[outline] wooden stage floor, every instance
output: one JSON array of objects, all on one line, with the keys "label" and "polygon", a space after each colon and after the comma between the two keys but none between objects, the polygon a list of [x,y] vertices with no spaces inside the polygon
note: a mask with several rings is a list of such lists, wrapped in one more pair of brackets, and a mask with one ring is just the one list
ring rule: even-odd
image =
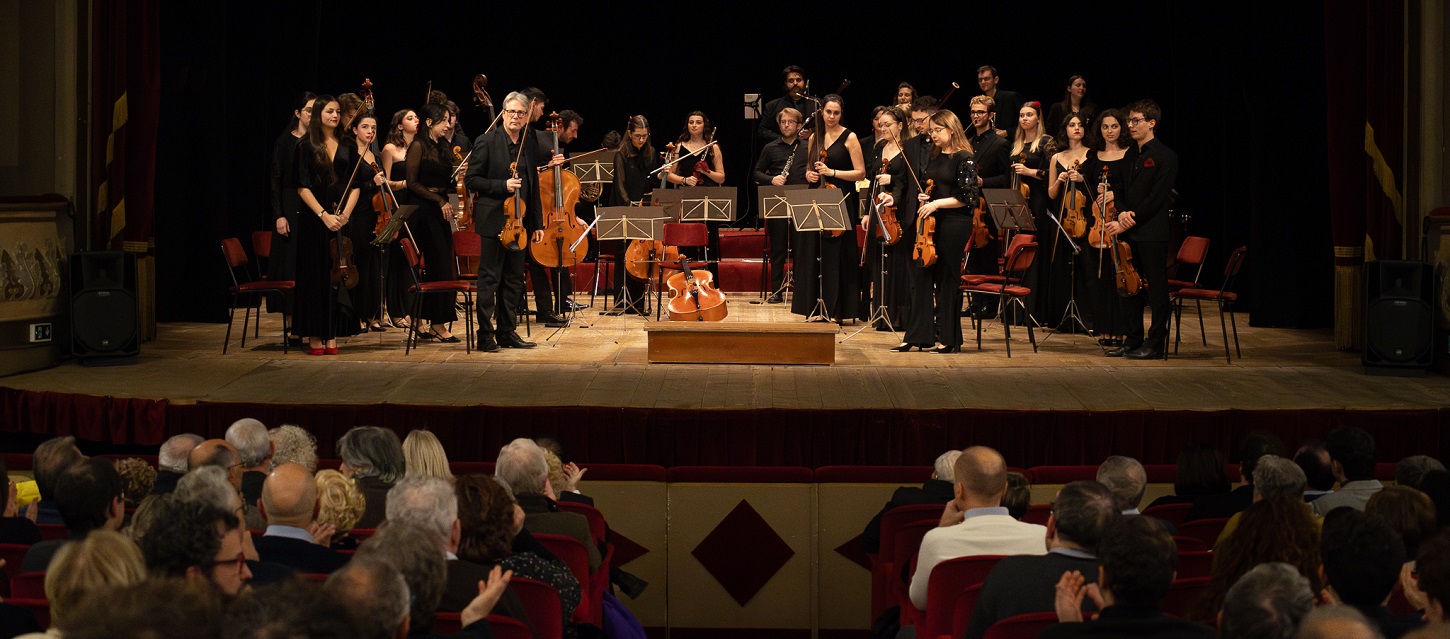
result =
[{"label": "wooden stage floor", "polygon": [[[346,339],[340,356],[312,357],[296,349],[284,356],[276,332],[278,317],[268,315],[261,338],[240,349],[235,331],[229,354],[220,353],[225,324],[161,324],[158,339],[144,344],[138,361],[128,366],[86,367],[71,361],[54,368],[0,379],[0,387],[191,402],[621,407],[675,409],[970,409],[1107,411],[1123,410],[1430,409],[1450,406],[1450,379],[1438,374],[1409,378],[1364,375],[1357,354],[1336,351],[1329,331],[1250,328],[1247,315],[1238,315],[1243,356],[1225,364],[1216,311],[1205,310],[1209,346],[1200,342],[1196,317],[1184,317],[1181,352],[1166,361],[1138,362],[1107,358],[1093,340],[1082,335],[1039,333],[1040,352],[1032,353],[1025,330],[1013,329],[1013,358],[1006,357],[1000,324],[988,324],[980,353],[965,320],[968,343],[961,354],[897,353],[886,350],[899,341],[892,333],[868,330],[837,345],[835,366],[772,366],[647,364],[643,318],[601,317],[591,309],[592,328],[571,328],[549,344],[542,339],[553,331],[534,326],[537,349],[465,354],[463,344],[426,343],[406,357],[400,329]],[[729,321],[799,322],[783,305],[748,304],[744,294],[732,297]]]}]

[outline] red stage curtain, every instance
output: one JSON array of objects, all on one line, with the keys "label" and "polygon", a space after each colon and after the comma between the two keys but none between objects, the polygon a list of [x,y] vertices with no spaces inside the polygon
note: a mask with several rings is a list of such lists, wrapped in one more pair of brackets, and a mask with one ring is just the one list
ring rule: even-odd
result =
[{"label": "red stage curtain", "polygon": [[153,236],[155,165],[159,121],[160,81],[159,0],[114,0],[92,4],[91,99],[91,187],[95,200],[91,230],[91,247],[100,250],[124,250],[146,253]]}]

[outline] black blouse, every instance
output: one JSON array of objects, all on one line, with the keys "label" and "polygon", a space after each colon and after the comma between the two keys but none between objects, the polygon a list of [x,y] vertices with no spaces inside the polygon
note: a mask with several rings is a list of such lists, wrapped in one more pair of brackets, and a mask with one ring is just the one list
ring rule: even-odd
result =
[{"label": "black blouse", "polygon": [[933,180],[934,186],[931,199],[954,198],[968,206],[958,209],[941,209],[947,212],[965,214],[969,214],[979,199],[979,190],[975,163],[970,153],[964,150],[949,155],[940,153],[931,158],[921,176],[925,188],[927,179]]},{"label": "black blouse", "polygon": [[452,179],[453,169],[448,159],[443,153],[443,147],[424,136],[417,136],[408,149],[406,159],[408,189],[415,202],[430,202],[439,207],[449,201],[447,195],[435,192],[434,189],[443,189],[445,193],[454,188],[455,184]]},{"label": "black blouse", "polygon": [[651,154],[647,155],[641,150],[632,157],[627,157],[623,151],[614,153],[615,177],[612,206],[625,206],[638,201],[649,191],[652,183],[649,173],[659,166],[659,161]]}]

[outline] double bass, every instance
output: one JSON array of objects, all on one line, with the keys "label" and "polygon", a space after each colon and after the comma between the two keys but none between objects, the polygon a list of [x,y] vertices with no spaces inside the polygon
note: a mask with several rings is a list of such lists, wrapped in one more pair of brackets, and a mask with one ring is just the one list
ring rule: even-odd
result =
[{"label": "double bass", "polygon": [[667,309],[671,321],[721,321],[728,315],[725,295],[714,287],[713,276],[708,270],[691,270],[687,257],[681,256],[679,262],[681,272],[671,276],[667,282],[671,295]]},{"label": "double bass", "polygon": [[[581,187],[577,176],[556,164],[549,172],[542,173],[539,177],[540,198],[543,208],[542,215],[544,222],[543,241],[530,243],[530,253],[539,264],[552,268],[571,267],[583,261],[588,251],[588,242],[584,235],[586,227],[576,216],[574,209],[580,198]],[[557,113],[552,113],[548,128],[553,137],[554,152],[559,153],[558,133],[562,120]]]},{"label": "double bass", "polygon": [[[934,240],[934,234],[936,226],[936,220],[934,215],[918,215],[916,222],[916,239],[913,249],[912,261],[918,267],[929,267],[935,264],[937,260],[937,255]],[[929,178],[926,182],[924,193],[930,197],[935,185],[934,180]]]}]

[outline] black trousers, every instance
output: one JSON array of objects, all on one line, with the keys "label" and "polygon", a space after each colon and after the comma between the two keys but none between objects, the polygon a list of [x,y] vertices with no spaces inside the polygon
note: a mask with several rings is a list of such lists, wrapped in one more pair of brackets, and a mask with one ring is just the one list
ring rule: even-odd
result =
[{"label": "black trousers", "polygon": [[770,273],[770,292],[779,291],[783,283],[786,263],[792,240],[791,236],[793,231],[791,220],[783,218],[765,220],[769,239],[768,254]]},{"label": "black trousers", "polygon": [[568,269],[557,269],[545,267],[532,260],[528,260],[529,276],[532,284],[535,309],[540,315],[558,312],[562,314],[562,309],[555,309],[554,288],[556,283],[560,284],[563,296],[567,298],[573,295],[572,282]]},{"label": "black trousers", "polygon": [[[1133,256],[1133,264],[1143,279],[1146,290],[1140,290],[1138,295],[1121,299],[1126,332],[1125,346],[1136,347],[1146,343],[1161,349],[1166,347],[1171,311],[1166,260],[1168,242],[1143,242],[1128,240]],[[1145,304],[1151,309],[1151,321],[1145,339],[1142,321]]]},{"label": "black trousers", "polygon": [[478,271],[476,307],[479,325],[479,335],[511,333],[516,330],[518,305],[522,298],[524,282],[525,251],[511,251],[506,249],[496,235],[481,236],[481,254]]},{"label": "black trousers", "polygon": [[911,314],[904,341],[914,344],[933,344],[937,342],[949,347],[962,345],[963,341],[961,314],[963,293],[960,289],[962,269],[967,243],[970,239],[972,221],[969,212],[965,215],[938,210],[934,242],[937,252],[937,261],[931,268],[914,267],[918,283],[914,288]]}]

